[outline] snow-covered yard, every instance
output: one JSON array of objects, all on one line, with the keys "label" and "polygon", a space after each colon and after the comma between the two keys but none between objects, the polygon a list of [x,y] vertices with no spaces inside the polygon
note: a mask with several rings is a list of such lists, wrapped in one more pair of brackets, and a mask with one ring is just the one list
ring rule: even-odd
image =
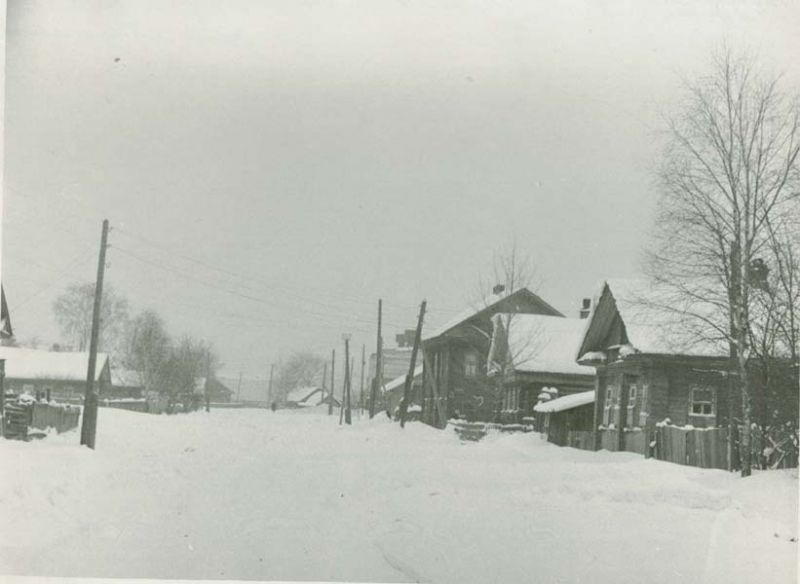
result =
[{"label": "snow-covered yard", "polygon": [[343,428],[317,408],[312,411],[217,410],[170,417],[101,409],[96,451],[80,448],[76,431],[30,444],[0,441],[2,526],[0,543],[0,573],[75,576],[305,580],[465,582],[648,582],[793,583],[797,581],[797,472],[762,473],[744,481],[723,471],[709,471],[646,460],[630,453],[593,453],[554,447],[534,435],[488,436],[483,442],[461,444],[452,432],[442,432],[414,423],[402,430],[382,417]]}]

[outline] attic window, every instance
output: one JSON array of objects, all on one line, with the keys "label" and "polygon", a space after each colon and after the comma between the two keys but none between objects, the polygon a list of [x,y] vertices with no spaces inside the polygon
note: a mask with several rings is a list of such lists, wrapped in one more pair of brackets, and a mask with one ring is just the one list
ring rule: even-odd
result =
[{"label": "attic window", "polygon": [[690,411],[692,415],[713,416],[714,414],[714,393],[712,389],[702,388],[693,388],[692,390]]}]

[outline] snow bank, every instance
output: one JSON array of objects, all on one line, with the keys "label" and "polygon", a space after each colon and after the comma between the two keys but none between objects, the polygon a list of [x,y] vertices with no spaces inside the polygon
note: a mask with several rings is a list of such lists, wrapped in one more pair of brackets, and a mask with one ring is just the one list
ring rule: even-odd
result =
[{"label": "snow bank", "polygon": [[796,582],[797,476],[794,472],[762,473],[744,481],[731,474],[657,462],[628,453],[594,453],[552,446],[535,434],[490,435],[482,442],[462,444],[455,435],[412,422],[403,430],[380,415],[372,420],[355,415],[353,427],[338,426],[338,413],[327,417],[324,407],[305,410],[215,410],[170,417],[145,415],[121,410],[100,410],[96,452],[79,447],[78,431],[27,444],[1,440],[3,528],[0,532],[0,573],[57,576],[271,580],[479,582],[701,582],[733,584],[743,582]]}]

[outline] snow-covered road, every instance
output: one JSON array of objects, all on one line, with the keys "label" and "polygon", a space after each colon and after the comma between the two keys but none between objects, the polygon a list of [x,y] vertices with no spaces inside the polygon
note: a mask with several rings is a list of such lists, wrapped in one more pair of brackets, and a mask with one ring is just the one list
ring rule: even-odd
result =
[{"label": "snow-covered road", "polygon": [[464,582],[652,582],[750,582],[793,583],[797,581],[797,472],[761,473],[744,481],[731,474],[646,460],[629,453],[593,453],[553,447],[534,435],[491,436],[479,443],[461,444],[454,435],[411,423],[404,431],[383,417],[344,428],[320,411],[217,410],[170,417],[102,409],[95,452],[79,447],[75,432],[28,444],[0,440],[2,528],[0,539],[0,573],[75,576],[305,580]]}]

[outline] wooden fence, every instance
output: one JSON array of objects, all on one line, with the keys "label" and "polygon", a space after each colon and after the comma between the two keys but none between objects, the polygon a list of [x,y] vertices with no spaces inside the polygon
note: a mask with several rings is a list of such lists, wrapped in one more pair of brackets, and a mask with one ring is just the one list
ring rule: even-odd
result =
[{"label": "wooden fence", "polygon": [[76,428],[78,424],[80,416],[80,407],[62,404],[40,403],[35,403],[32,408],[32,412],[30,426],[34,428],[41,429],[53,428],[60,433]]},{"label": "wooden fence", "polygon": [[654,457],[660,460],[691,466],[705,468],[728,469],[727,451],[727,436],[728,432],[726,428],[696,429],[690,429],[665,425],[655,427],[655,442]]},{"label": "wooden fence", "polygon": [[580,431],[570,430],[567,435],[567,446],[580,449],[594,451],[594,434],[590,431]]},{"label": "wooden fence", "polygon": [[452,428],[462,440],[477,441],[484,437],[491,431],[507,433],[520,432],[528,432],[533,431],[533,427],[529,425],[517,424],[506,424],[475,422],[470,422],[462,420],[449,420],[448,427]]}]

